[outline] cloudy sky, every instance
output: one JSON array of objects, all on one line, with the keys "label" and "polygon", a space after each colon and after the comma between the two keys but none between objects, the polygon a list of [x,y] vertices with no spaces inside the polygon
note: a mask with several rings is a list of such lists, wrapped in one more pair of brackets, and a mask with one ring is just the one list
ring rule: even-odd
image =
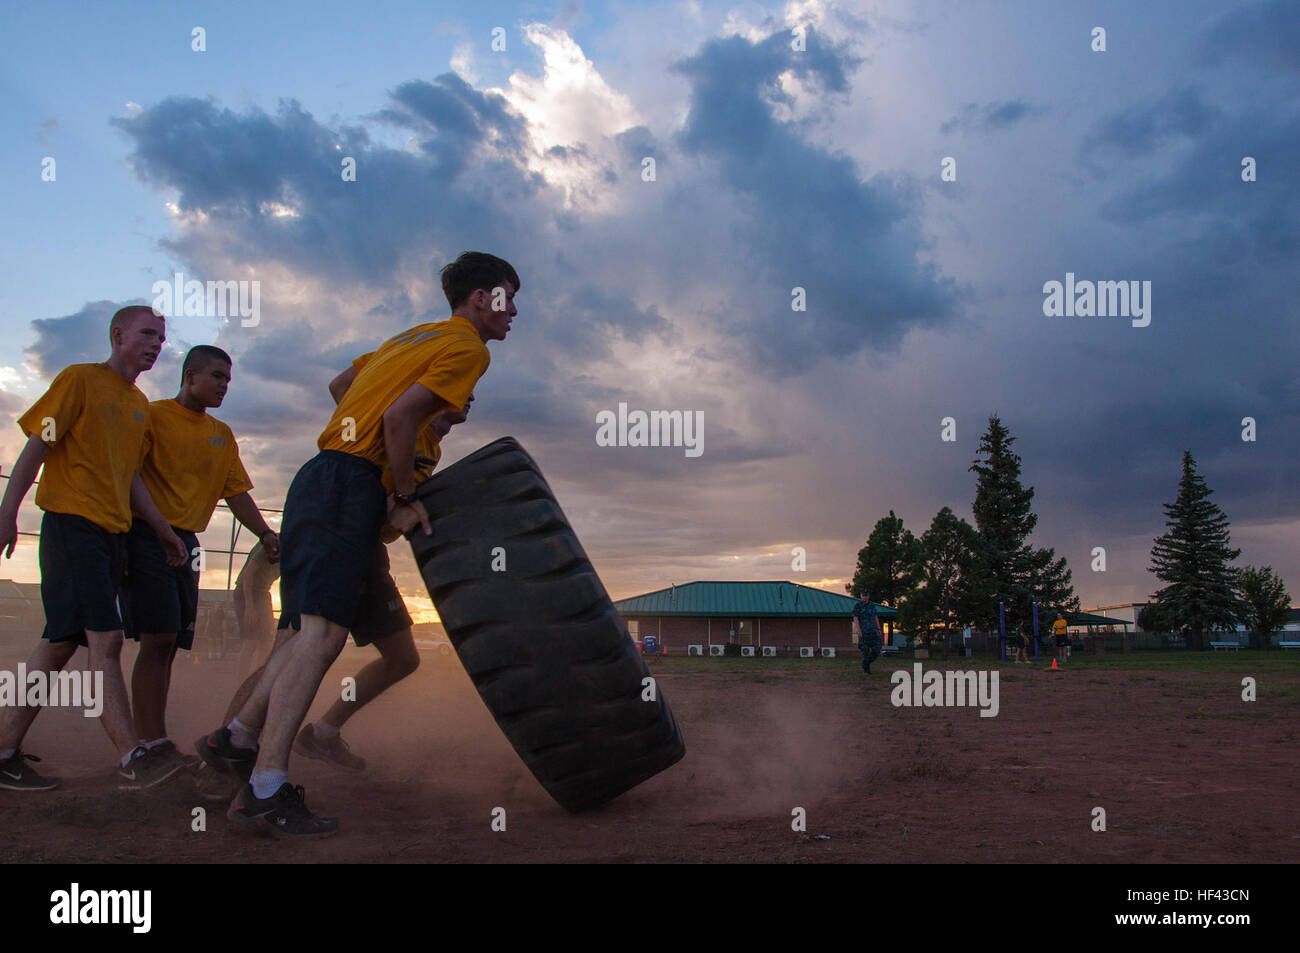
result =
[{"label": "cloudy sky", "polygon": [[[124,302],[153,302],[155,280],[259,281],[257,326],[208,314],[169,320],[170,353],[139,383],[151,398],[174,396],[184,348],[214,342],[235,355],[234,385],[219,415],[234,428],[259,501],[276,507],[331,412],[325,384],[355,356],[409,325],[447,316],[435,272],[465,248],[502,254],[520,271],[519,317],[478,388],[472,418],[445,441],[449,462],[507,433],[533,453],[615,599],[695,579],[789,579],[841,592],[871,527],[892,509],[919,535],[944,504],[970,520],[977,440],[995,412],[1015,436],[1040,519],[1033,541],[1067,557],[1084,606],[1142,600],[1157,587],[1148,558],[1189,449],[1230,521],[1242,563],[1270,564],[1300,590],[1300,378],[1300,268],[1300,8],[1287,2],[941,3],[569,2],[479,3],[471,15],[429,3],[20,4],[8,6],[0,58],[5,228],[0,240],[0,464],[9,472],[23,440],[13,421],[65,364],[107,357],[106,318]],[[598,446],[596,415],[619,406],[703,413],[703,449]],[[1075,280],[1151,282],[1149,326],[1118,316],[1045,316],[1044,283]],[[395,561],[412,610],[429,605],[407,552]],[[34,539],[0,573],[36,580]],[[230,518],[217,515],[205,544],[222,548]],[[1095,546],[1107,549],[1106,572],[1090,569]],[[20,528],[35,530],[39,516],[29,501]],[[806,571],[791,569],[793,548],[806,550]]]}]

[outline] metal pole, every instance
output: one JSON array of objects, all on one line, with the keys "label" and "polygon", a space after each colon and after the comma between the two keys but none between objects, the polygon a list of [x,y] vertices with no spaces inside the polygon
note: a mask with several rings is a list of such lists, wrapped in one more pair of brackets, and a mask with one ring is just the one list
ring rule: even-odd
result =
[{"label": "metal pole", "polygon": [[232,512],[231,543],[229,547],[227,589],[230,590],[232,583],[233,559],[237,530],[239,523]]},{"label": "metal pole", "polygon": [[999,605],[999,624],[1001,651],[1001,661],[1005,663],[1006,636],[1005,631],[1005,619],[1004,604],[1000,600]]},{"label": "metal pole", "polygon": [[1032,605],[1035,654],[1035,664],[1039,664],[1039,633],[1038,610],[1036,600]]}]

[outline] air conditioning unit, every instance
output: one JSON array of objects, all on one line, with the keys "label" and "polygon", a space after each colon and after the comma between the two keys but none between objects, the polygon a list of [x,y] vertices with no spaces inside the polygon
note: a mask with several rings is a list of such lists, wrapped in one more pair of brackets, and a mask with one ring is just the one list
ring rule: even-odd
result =
[{"label": "air conditioning unit", "polygon": [[777,653],[775,646],[765,645],[761,647],[761,652],[763,657],[775,657]]},{"label": "air conditioning unit", "polygon": [[687,655],[704,656],[704,649],[702,645],[698,644],[692,644],[687,646]]},{"label": "air conditioning unit", "polygon": [[799,648],[800,658],[810,658],[814,657],[814,647],[804,646]]},{"label": "air conditioning unit", "polygon": [[832,647],[821,647],[821,653],[822,657],[829,658],[834,658],[836,655],[836,650]]},{"label": "air conditioning unit", "polygon": [[709,644],[709,652],[710,656],[719,657],[725,655],[725,646],[721,644]]},{"label": "air conditioning unit", "polygon": [[754,657],[755,653],[755,650],[753,646],[741,646],[741,655],[744,657]]}]

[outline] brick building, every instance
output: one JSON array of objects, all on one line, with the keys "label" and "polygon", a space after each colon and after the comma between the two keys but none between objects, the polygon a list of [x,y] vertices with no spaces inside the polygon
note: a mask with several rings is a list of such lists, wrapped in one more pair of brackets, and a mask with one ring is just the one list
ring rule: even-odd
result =
[{"label": "brick building", "polygon": [[[702,646],[701,654],[710,655],[710,646],[739,646],[743,654],[763,655],[762,646],[779,654],[798,654],[801,648],[810,648],[819,655],[824,647],[842,652],[855,649],[851,613],[858,599],[784,581],[721,582],[696,581],[614,602],[636,641],[652,637],[672,654],[687,654],[690,646]],[[897,611],[876,605],[883,633]]]}]

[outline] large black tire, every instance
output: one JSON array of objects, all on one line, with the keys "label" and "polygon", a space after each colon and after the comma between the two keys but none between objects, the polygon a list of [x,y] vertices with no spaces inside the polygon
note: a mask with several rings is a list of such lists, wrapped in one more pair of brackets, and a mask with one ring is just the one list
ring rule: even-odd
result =
[{"label": "large black tire", "polygon": [[[489,444],[421,484],[416,493],[430,514],[433,536],[417,528],[409,536],[416,562],[451,642],[490,712],[538,781],[566,810],[577,811],[601,805],[682,759],[685,752],[682,736],[658,686],[653,701],[642,700],[647,667],[535,462],[512,437]],[[503,558],[506,571],[492,569]]]}]

